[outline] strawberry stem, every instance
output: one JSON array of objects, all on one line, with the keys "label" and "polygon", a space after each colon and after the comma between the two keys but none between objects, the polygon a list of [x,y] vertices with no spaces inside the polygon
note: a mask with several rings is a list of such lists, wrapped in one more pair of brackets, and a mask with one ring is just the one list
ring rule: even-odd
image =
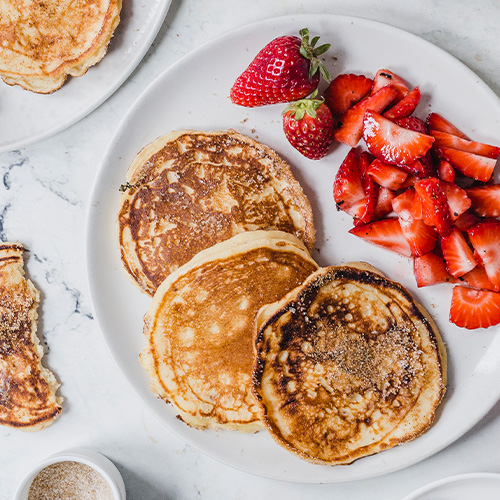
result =
[{"label": "strawberry stem", "polygon": [[330,44],[325,44],[315,47],[320,37],[316,36],[309,42],[309,31],[306,27],[298,31],[301,36],[302,42],[300,49],[300,54],[307,59],[310,60],[309,75],[310,82],[318,70],[325,81],[329,82],[330,78],[329,73],[323,63],[319,58],[319,56],[325,53],[330,48]]},{"label": "strawberry stem", "polygon": [[310,98],[305,98],[291,103],[287,106],[283,112],[285,114],[290,111],[292,112],[291,115],[295,120],[299,121],[303,118],[306,113],[313,118],[316,118],[316,112],[320,105],[324,102],[324,98],[316,99],[315,98],[317,94],[317,89],[311,94]]}]

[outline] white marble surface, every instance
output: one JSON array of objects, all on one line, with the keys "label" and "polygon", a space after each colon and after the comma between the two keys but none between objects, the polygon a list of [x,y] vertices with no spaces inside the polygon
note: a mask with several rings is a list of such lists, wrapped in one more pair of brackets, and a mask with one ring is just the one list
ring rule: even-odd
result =
[{"label": "white marble surface", "polygon": [[260,478],[228,467],[200,453],[174,435],[145,410],[116,367],[105,346],[93,315],[87,285],[84,259],[86,206],[94,178],[105,150],[126,110],[144,88],[166,67],[207,40],[250,22],[274,16],[301,13],[326,13],[352,15],[382,21],[414,33],[448,51],[475,71],[500,96],[500,3],[496,0],[473,2],[466,0],[422,0],[415,2],[400,0],[278,0],[173,0],[164,25],[144,60],[123,86],[106,102],[87,117],[67,130],[40,143],[0,155],[0,240],[20,240],[30,251],[26,266],[28,275],[42,292],[40,329],[49,348],[45,362],[63,383],[60,392],[65,398],[63,414],[53,426],[35,435],[0,427],[0,500],[10,499],[25,471],[46,456],[73,446],[89,447],[101,451],[115,462],[123,474],[129,500],[241,499],[286,497],[291,500],[307,497],[342,500],[354,499],[397,500],[424,484],[445,476],[475,471],[500,472],[500,404],[496,405],[481,422],[456,443],[421,463],[389,475],[357,482],[328,485],[293,484]]}]

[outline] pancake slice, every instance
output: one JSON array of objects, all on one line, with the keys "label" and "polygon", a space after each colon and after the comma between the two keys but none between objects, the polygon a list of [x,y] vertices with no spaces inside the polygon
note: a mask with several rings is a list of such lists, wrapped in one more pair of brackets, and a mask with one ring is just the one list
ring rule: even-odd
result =
[{"label": "pancake slice", "polygon": [[446,381],[445,350],[437,328],[431,318],[401,285],[386,278],[369,265],[357,264],[321,268],[279,302],[262,307],[257,316],[256,357],[253,379],[255,396],[263,410],[263,421],[276,442],[298,456],[310,462],[324,464],[346,464],[417,437],[431,425],[437,408],[444,394]]},{"label": "pancake slice", "polygon": [[21,1],[0,0],[0,76],[8,85],[19,85],[25,89],[38,93],[47,94],[53,92],[61,87],[69,76],[80,76],[104,57],[110,40],[120,20],[121,0],[67,0]]},{"label": "pancake slice", "polygon": [[300,284],[318,267],[301,241],[294,236],[283,232],[258,230],[241,233],[198,254],[189,262],[167,277],[158,289],[144,320],[146,347],[141,354],[141,362],[151,376],[151,388],[155,394],[174,405],[181,419],[189,425],[198,428],[220,428],[253,432],[263,428],[260,419],[260,410],[253,397],[251,383],[254,354],[253,340],[255,315],[262,305],[275,301]]},{"label": "pancake slice", "polygon": [[24,277],[23,262],[23,247],[17,243],[0,243],[0,424],[28,431],[40,430],[51,424],[61,411],[62,398],[55,395],[59,385],[52,373],[41,365],[43,351],[36,333],[38,316],[39,294],[32,283]]},{"label": "pancake slice", "polygon": [[202,250],[244,231],[264,229],[284,231],[293,234],[303,241],[311,252],[315,239],[312,210],[307,198],[287,163],[267,146],[234,131],[205,132],[185,130],[167,134],[145,147],[129,167],[119,207],[118,228],[122,262],[133,283],[151,296],[167,276]]}]

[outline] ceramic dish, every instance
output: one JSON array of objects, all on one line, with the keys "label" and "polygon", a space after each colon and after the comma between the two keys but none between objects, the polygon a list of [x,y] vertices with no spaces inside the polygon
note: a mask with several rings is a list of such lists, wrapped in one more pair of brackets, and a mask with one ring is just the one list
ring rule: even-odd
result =
[{"label": "ceramic dish", "polygon": [[24,90],[18,86],[11,87],[0,80],[0,152],[8,151],[28,145],[53,135],[71,126],[95,109],[119,88],[143,58],[161,27],[172,0],[133,0],[123,3],[120,22],[110,43],[107,54],[98,64],[90,68],[86,74],[81,77],[69,79],[61,89],[49,95],[41,95]]},{"label": "ceramic dish", "polygon": [[469,500],[473,498],[484,500],[498,500],[500,497],[500,474],[492,473],[472,473],[448,477],[431,483],[417,490],[402,500]]},{"label": "ceramic dish", "polygon": [[117,468],[108,458],[93,450],[80,448],[63,451],[50,457],[33,467],[26,475],[19,486],[14,496],[14,500],[28,500],[30,487],[37,475],[45,468],[51,465],[62,462],[78,462],[91,467],[101,475],[109,486],[114,500],[126,500],[126,495],[125,486],[121,475]]},{"label": "ceramic dish", "polygon": [[[454,327],[448,320],[451,286],[441,285],[417,290],[410,260],[370,245],[349,234],[353,219],[336,209],[332,197],[333,177],[349,148],[337,146],[322,161],[307,160],[290,147],[281,130],[281,105],[250,109],[233,105],[228,98],[230,87],[260,48],[279,34],[296,34],[303,26],[333,45],[326,62],[333,75],[343,72],[363,73],[372,76],[381,68],[392,69],[413,85],[419,85],[424,97],[418,109],[424,118],[432,110],[442,114],[479,140],[495,143],[500,135],[500,104],[495,94],[471,71],[444,51],[417,37],[390,26],[363,19],[330,15],[301,15],[268,20],[236,30],[201,47],[181,60],[158,77],[134,104],[119,127],[102,164],[89,205],[87,235],[87,257],[88,275],[95,315],[111,353],[126,377],[145,405],[166,425],[190,443],[216,459],[245,471],[282,480],[306,482],[341,482],[376,476],[411,465],[437,452],[461,436],[481,419],[500,396],[500,328],[471,332]],[[367,260],[391,278],[403,283],[433,315],[447,344],[449,359],[449,388],[434,425],[425,434],[413,441],[346,466],[334,467],[312,465],[293,456],[277,445],[265,432],[249,435],[233,432],[196,431],[179,421],[172,407],[155,398],[149,389],[149,381],[137,359],[143,347],[142,318],[151,301],[130,284],[121,264],[116,233],[116,221],[120,186],[130,163],[143,146],[168,131],[183,128],[210,130],[233,128],[270,146],[289,161],[312,203],[317,231],[316,258],[320,265],[342,264],[354,260]],[[213,75],[200,81],[198,74]]]}]

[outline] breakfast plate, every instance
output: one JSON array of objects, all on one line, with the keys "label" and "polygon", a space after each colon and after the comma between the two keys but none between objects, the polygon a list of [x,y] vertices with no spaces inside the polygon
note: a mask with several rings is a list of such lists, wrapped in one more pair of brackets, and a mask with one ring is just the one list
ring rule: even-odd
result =
[{"label": "breakfast plate", "polygon": [[471,498],[479,498],[482,500],[497,500],[500,496],[500,474],[483,472],[485,473],[474,473],[458,475],[445,478],[435,481],[418,489],[402,500],[468,500]]},{"label": "breakfast plate", "polygon": [[[231,32],[202,46],[170,67],[151,84],[132,106],[120,125],[104,158],[89,204],[87,224],[87,269],[95,315],[107,344],[119,367],[146,407],[170,429],[203,452],[229,465],[248,472],[277,479],[302,482],[342,482],[377,476],[417,463],[447,446],[475,425],[500,398],[500,333],[498,327],[472,332],[458,328],[448,322],[451,287],[444,284],[418,290],[412,275],[410,260],[359,240],[347,232],[353,226],[351,217],[336,210],[332,197],[332,186],[336,171],[349,149],[338,144],[323,160],[315,161],[304,158],[289,145],[281,129],[282,104],[250,109],[233,105],[228,97],[231,85],[258,51],[273,38],[282,34],[296,34],[303,27],[332,45],[324,60],[332,75],[349,72],[373,76],[378,69],[387,67],[421,89],[423,97],[416,114],[425,117],[431,110],[440,113],[479,140],[492,143],[500,136],[500,102],[494,93],[468,68],[439,48],[411,34],[384,24],[354,17],[306,14],[266,20]],[[448,348],[448,389],[433,426],[416,440],[344,466],[331,467],[315,465],[302,461],[275,444],[266,432],[248,434],[226,431],[201,431],[190,428],[176,418],[175,409],[153,396],[145,370],[138,363],[138,356],[143,347],[142,320],[151,299],[138,291],[128,280],[121,264],[116,232],[116,220],[120,191],[128,166],[141,148],[159,136],[176,129],[222,130],[230,128],[250,136],[271,147],[289,162],[312,203],[317,231],[317,240],[314,256],[320,265],[342,264],[354,260],[368,261],[391,278],[401,282],[433,314]]]},{"label": "breakfast plate", "polygon": [[18,86],[9,86],[0,80],[0,152],[8,151],[26,146],[51,136],[67,128],[82,119],[101,104],[117,90],[137,66],[151,45],[163,22],[172,0],[133,0],[123,3],[120,22],[110,43],[107,54],[98,64],[90,68],[86,74],[77,78],[69,78],[62,88],[52,94],[44,95],[27,91]]}]

